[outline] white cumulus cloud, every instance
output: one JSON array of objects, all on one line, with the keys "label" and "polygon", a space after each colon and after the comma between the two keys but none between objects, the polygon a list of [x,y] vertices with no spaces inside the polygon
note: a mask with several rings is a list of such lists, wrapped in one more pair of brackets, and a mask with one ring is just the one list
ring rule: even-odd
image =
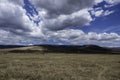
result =
[{"label": "white cumulus cloud", "polygon": [[[98,34],[94,32],[92,32],[86,33],[81,30],[73,29],[69,29],[72,27],[82,27],[86,25],[90,25],[90,22],[93,21],[93,17],[92,19],[90,12],[89,14],[89,10],[93,9],[93,13],[96,17],[100,17],[102,15],[106,16],[111,14],[115,11],[108,11],[110,10],[104,11],[103,10],[103,9],[94,10],[93,7],[95,5],[103,1],[103,0],[34,0],[30,0],[33,5],[34,5],[38,12],[38,15],[33,15],[35,16],[30,18],[34,20],[31,21],[26,13],[26,11],[24,8],[24,1],[22,0],[0,0],[0,44],[23,44],[21,43],[28,44],[37,44],[42,43],[42,39],[44,42],[44,40],[48,41],[50,40],[67,42],[71,44],[91,44],[89,43],[98,44],[103,44],[107,43],[116,44],[120,41],[120,35],[119,35],[115,33],[102,33]],[[105,1],[108,3],[113,4],[119,3],[119,0],[114,0],[116,1],[110,0],[104,0]],[[41,19],[37,26],[34,22],[35,19],[36,20],[40,17]]]}]

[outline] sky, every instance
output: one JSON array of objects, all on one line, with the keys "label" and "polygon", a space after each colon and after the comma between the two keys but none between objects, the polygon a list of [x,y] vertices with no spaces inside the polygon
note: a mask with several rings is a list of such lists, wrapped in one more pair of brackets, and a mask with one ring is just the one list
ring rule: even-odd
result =
[{"label": "sky", "polygon": [[87,45],[91,44],[95,45],[113,47],[120,47],[120,0],[0,0],[0,45],[34,45],[45,44],[66,45]]}]

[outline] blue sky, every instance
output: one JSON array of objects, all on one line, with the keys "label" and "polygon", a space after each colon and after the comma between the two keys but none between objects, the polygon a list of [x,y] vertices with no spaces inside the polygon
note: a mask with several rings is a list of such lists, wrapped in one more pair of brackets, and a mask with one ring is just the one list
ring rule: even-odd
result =
[{"label": "blue sky", "polygon": [[70,0],[60,0],[62,1],[56,0],[50,0],[52,1],[46,0],[17,0],[19,1],[13,0],[3,0],[5,1],[0,1],[0,35],[1,39],[0,40],[0,44],[14,44],[23,45],[44,44],[48,44],[69,45],[78,45],[93,44],[103,46],[120,46],[120,1],[118,0],[85,0],[87,1],[81,0],[74,0],[76,1]]}]

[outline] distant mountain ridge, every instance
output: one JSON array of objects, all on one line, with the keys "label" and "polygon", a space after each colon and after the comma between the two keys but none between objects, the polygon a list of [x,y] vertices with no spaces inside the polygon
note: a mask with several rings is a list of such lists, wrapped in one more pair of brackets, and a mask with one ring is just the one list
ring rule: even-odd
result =
[{"label": "distant mountain ridge", "polygon": [[27,46],[19,45],[0,45],[0,49],[13,48],[25,47]]},{"label": "distant mountain ridge", "polygon": [[[96,45],[83,45],[83,46],[74,46],[74,45],[42,45],[42,47],[46,49],[46,51],[48,51],[48,52],[63,52],[64,53],[65,52],[65,53],[73,53],[76,52],[76,53],[80,53],[81,51],[82,53],[90,53],[91,51],[92,53],[99,53],[99,52],[111,52],[111,50],[107,48],[104,47],[101,47]],[[41,45],[40,45],[41,46]]]},{"label": "distant mountain ridge", "polygon": [[[22,52],[39,52],[40,51],[48,53],[114,53],[112,52],[116,53],[120,53],[120,48],[112,48],[102,47],[95,45],[83,45],[79,46],[75,45],[35,45],[31,46],[17,45],[0,45],[0,49],[13,49],[12,53],[13,52],[19,52],[17,53]],[[32,48],[21,50],[23,49],[19,50],[19,48],[21,48],[21,47],[25,48],[30,47]],[[18,50],[14,50],[14,48],[17,48]]]}]

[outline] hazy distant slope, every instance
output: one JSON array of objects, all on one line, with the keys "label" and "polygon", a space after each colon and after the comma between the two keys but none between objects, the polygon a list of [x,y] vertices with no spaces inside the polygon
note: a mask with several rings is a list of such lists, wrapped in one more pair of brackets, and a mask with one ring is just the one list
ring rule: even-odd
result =
[{"label": "hazy distant slope", "polygon": [[20,45],[0,45],[0,49],[4,49],[11,48],[17,48],[24,47],[26,46]]},{"label": "hazy distant slope", "polygon": [[120,53],[120,52],[119,48],[110,48],[102,47],[95,45],[86,45],[80,46],[66,45],[42,45],[28,46],[14,46],[8,45],[10,46],[5,46],[1,47],[3,46],[0,47],[3,52],[4,50],[7,51],[17,53],[23,53],[21,52],[27,53],[31,53],[29,52],[33,53],[36,52],[51,53],[96,53],[96,54],[100,53],[101,54],[108,53],[112,54],[110,53]]},{"label": "hazy distant slope", "polygon": [[66,45],[45,45],[41,47],[44,47],[42,48],[49,52],[61,52],[72,53],[76,52],[75,53],[85,52],[83,53],[96,53],[101,52],[99,53],[104,52],[108,53],[106,52],[110,53],[112,51],[110,49],[103,47],[102,47],[95,45],[86,45],[80,46]]},{"label": "hazy distant slope", "polygon": [[8,51],[14,53],[32,53],[36,52],[51,53],[111,53],[111,49],[106,48],[94,45],[88,45],[80,46],[66,45],[39,45],[35,46],[25,46],[17,47],[19,46],[15,47],[7,48],[2,48],[2,50],[5,49],[3,50]]}]

